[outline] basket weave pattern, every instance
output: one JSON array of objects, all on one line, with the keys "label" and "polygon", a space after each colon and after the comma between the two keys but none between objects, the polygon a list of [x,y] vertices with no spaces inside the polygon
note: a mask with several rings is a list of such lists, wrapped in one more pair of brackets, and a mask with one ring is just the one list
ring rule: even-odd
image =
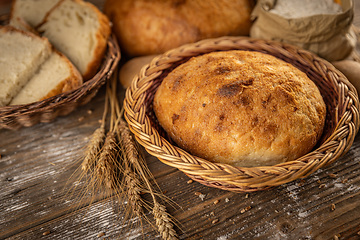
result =
[{"label": "basket weave pattern", "polygon": [[78,107],[87,103],[94,97],[102,85],[110,78],[120,59],[120,50],[115,37],[111,36],[108,41],[107,48],[103,61],[96,75],[91,79],[85,82],[78,89],[51,97],[44,100],[24,105],[19,105],[0,107],[0,129],[3,128],[15,130],[24,127],[28,127],[41,122],[50,122],[59,116],[64,116],[72,112]]},{"label": "basket weave pattern", "polygon": [[[127,90],[124,102],[125,117],[138,142],[151,154],[167,165],[177,168],[193,179],[205,185],[237,192],[248,192],[262,190],[298,179],[303,178],[338,159],[350,149],[359,128],[359,102],[357,93],[355,89],[344,76],[329,63],[309,52],[286,44],[269,41],[252,39],[245,37],[223,37],[221,38],[204,40],[193,44],[189,44],[169,51],[154,58],[149,65],[144,66]],[[195,156],[172,144],[170,139],[166,136],[156,120],[152,107],[152,100],[157,88],[167,73],[183,62],[194,56],[215,51],[224,51],[226,50],[246,50],[262,52],[272,55],[292,64],[307,74],[309,78],[315,82],[319,89],[327,106],[327,114],[324,132],[321,140],[314,150],[306,155],[293,161],[283,163],[272,166],[255,167],[249,168],[213,163]]]}]

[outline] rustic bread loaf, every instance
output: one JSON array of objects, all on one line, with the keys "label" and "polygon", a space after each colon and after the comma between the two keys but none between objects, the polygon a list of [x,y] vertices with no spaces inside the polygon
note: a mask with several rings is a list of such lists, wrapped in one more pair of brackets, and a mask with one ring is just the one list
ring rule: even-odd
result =
[{"label": "rustic bread loaf", "polygon": [[113,30],[119,40],[120,46],[123,52],[130,56],[139,56],[163,53],[167,50],[177,47],[186,43],[194,42],[202,39],[222,36],[227,35],[248,35],[251,24],[250,16],[253,6],[253,0],[193,0],[189,1],[181,0],[170,0],[166,1],[162,0],[106,0],[104,7],[104,11],[109,17],[113,24]]},{"label": "rustic bread loaf", "polygon": [[56,5],[47,15],[44,20],[37,29],[43,36],[47,37],[54,47],[68,57],[79,70],[85,80],[87,80],[94,76],[97,71],[106,50],[107,45],[107,41],[111,31],[110,27],[110,23],[108,19],[100,10],[90,3],[79,0],[63,0]]},{"label": "rustic bread loaf", "polygon": [[169,135],[179,146],[193,154],[210,161],[248,167],[271,165],[295,159],[309,152],[316,144],[322,134],[326,112],[326,107],[317,87],[303,72],[288,63],[269,55],[263,53],[246,51],[226,51],[207,54],[193,58],[174,69],[166,76],[155,94],[153,104],[154,111],[159,122]]},{"label": "rustic bread loaf", "polygon": [[10,15],[10,19],[14,19],[20,17],[32,27],[34,28],[35,27],[42,22],[44,18],[48,11],[54,7],[57,3],[61,1],[62,0],[13,0],[12,5],[12,7]]},{"label": "rustic bread loaf", "polygon": [[59,51],[54,51],[50,56],[40,67],[40,68],[35,75],[33,75],[26,85],[25,85],[9,104],[12,105],[26,104],[45,99],[56,95],[62,93],[72,90],[82,85],[82,79],[81,75],[71,62],[63,55]]},{"label": "rustic bread loaf", "polygon": [[0,106],[4,106],[10,103],[13,98],[35,73],[43,62],[48,58],[52,51],[51,46],[48,40],[31,33],[22,31],[10,26],[0,26],[0,47],[1,51],[0,58]]}]

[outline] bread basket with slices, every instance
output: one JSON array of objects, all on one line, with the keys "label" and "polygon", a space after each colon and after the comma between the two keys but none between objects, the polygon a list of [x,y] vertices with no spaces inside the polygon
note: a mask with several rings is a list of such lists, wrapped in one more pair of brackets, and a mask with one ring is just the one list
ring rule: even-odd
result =
[{"label": "bread basket with slices", "polygon": [[[138,142],[151,154],[167,165],[177,168],[194,180],[208,186],[236,192],[247,192],[263,190],[308,176],[317,170],[337,160],[349,150],[359,129],[359,102],[356,90],[341,72],[335,69],[333,65],[311,53],[298,47],[273,41],[253,39],[246,37],[222,37],[213,39],[208,39],[176,48],[156,57],[147,65],[143,67],[126,92],[124,103],[125,117]],[[161,84],[172,71],[184,63],[188,62],[191,58],[209,53],[231,50],[243,50],[268,54],[289,63],[306,74],[309,79],[316,85],[320,92],[326,107],[326,114],[324,127],[320,139],[309,152],[289,161],[266,166],[259,165],[254,167],[248,166],[235,166],[231,164],[214,162],[193,154],[178,145],[162,127],[154,111],[154,97]],[[176,121],[181,118],[175,114],[171,121]]]},{"label": "bread basket with slices", "polygon": [[[92,4],[81,0],[41,1],[15,0],[13,3],[10,15],[1,16],[0,35],[3,50],[1,62],[2,73],[0,96],[0,128],[16,130],[22,127],[27,127],[42,122],[51,122],[57,117],[69,114],[78,107],[87,103],[94,97],[100,88],[110,78],[120,59],[120,50],[116,38],[112,35],[110,22],[106,16]],[[26,11],[30,8],[36,9],[36,11]],[[67,17],[62,17],[65,12]]]}]

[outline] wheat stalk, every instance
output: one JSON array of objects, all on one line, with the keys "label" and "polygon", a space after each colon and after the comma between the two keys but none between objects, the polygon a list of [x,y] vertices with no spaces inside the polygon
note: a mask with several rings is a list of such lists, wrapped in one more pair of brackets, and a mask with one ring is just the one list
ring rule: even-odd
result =
[{"label": "wheat stalk", "polygon": [[120,117],[119,124],[119,131],[120,145],[122,146],[123,152],[126,157],[124,157],[125,165],[130,170],[132,165],[142,178],[147,189],[151,196],[153,201],[153,205],[152,212],[156,223],[157,229],[163,239],[177,239],[177,236],[172,219],[166,210],[166,207],[158,202],[156,198],[156,192],[153,188],[150,182],[150,179],[154,179],[151,173],[147,167],[143,156],[139,150],[139,145],[135,141],[125,121]]},{"label": "wheat stalk", "polygon": [[105,136],[105,124],[106,118],[108,111],[108,107],[110,99],[106,96],[105,98],[105,102],[104,109],[101,122],[101,126],[97,129],[94,132],[91,137],[91,139],[88,144],[84,159],[81,165],[81,167],[84,172],[88,172],[94,168],[96,164],[96,160],[104,142]]},{"label": "wheat stalk", "polygon": [[[166,212],[166,207],[158,202],[157,197],[164,197],[157,185],[157,190],[155,190],[151,182],[157,183],[146,164],[145,159],[126,122],[123,118],[124,109],[120,107],[117,95],[117,79],[114,74],[106,86],[106,101],[101,125],[93,134],[89,143],[85,157],[81,165],[83,172],[91,174],[89,187],[92,186],[92,192],[104,185],[117,198],[121,200],[126,196],[129,207],[126,212],[124,220],[126,220],[134,214],[141,220],[147,216],[144,213],[144,209],[151,211],[154,217],[156,227],[163,239],[176,239],[177,237],[171,216]],[[149,204],[142,199],[141,194],[144,192],[151,194],[153,204]],[[110,111],[109,126],[107,133],[105,128],[106,114]],[[120,156],[116,153],[120,150]]]},{"label": "wheat stalk", "polygon": [[112,132],[108,132],[105,141],[103,148],[101,152],[97,161],[96,169],[96,173],[101,183],[102,183],[109,188],[114,189],[117,187],[117,177],[119,172],[118,170],[118,166],[116,163],[116,155],[117,147],[115,134]]},{"label": "wheat stalk", "polygon": [[161,235],[163,239],[178,239],[175,231],[173,228],[172,220],[166,210],[165,206],[155,201],[153,209],[153,213],[158,231]]},{"label": "wheat stalk", "polygon": [[132,207],[132,212],[134,212],[140,218],[143,214],[143,202],[141,198],[141,185],[139,180],[135,175],[134,173],[128,170],[125,170],[124,175],[124,181],[127,187],[127,196],[128,202]]},{"label": "wheat stalk", "polygon": [[90,170],[94,169],[96,162],[97,155],[99,154],[101,148],[105,138],[105,127],[103,123],[99,128],[95,130],[87,147],[87,151],[84,159],[81,165],[83,171],[86,172],[90,171]]}]

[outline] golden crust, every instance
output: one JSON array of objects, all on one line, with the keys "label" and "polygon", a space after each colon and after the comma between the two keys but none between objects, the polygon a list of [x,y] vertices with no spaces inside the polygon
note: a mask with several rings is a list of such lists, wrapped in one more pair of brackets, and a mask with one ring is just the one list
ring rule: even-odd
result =
[{"label": "golden crust", "polygon": [[113,24],[113,30],[119,41],[122,51],[131,56],[136,56],[158,54],[187,43],[194,42],[202,39],[222,36],[227,35],[248,35],[251,25],[250,15],[253,7],[253,0],[193,0],[189,1],[183,0],[154,0],[150,1],[146,0],[106,0],[104,7],[104,11],[109,17]]},{"label": "golden crust", "polygon": [[77,1],[80,3],[86,5],[91,8],[92,8],[94,12],[96,12],[98,19],[99,23],[99,27],[96,36],[97,42],[96,49],[94,50],[94,54],[93,61],[88,64],[88,66],[87,70],[83,75],[84,80],[88,80],[94,76],[96,74],[105,54],[107,47],[107,43],[108,39],[110,36],[111,32],[110,21],[106,15],[102,13],[99,9],[92,4],[87,2]]},{"label": "golden crust", "polygon": [[[95,35],[96,40],[95,43],[96,44],[91,61],[87,64],[87,68],[82,74],[83,80],[86,81],[92,78],[97,72],[100,66],[107,49],[107,43],[109,38],[111,34],[111,25],[110,21],[107,16],[103,13],[95,6],[91,3],[80,0],[70,0],[80,5],[84,8],[88,8],[96,14],[97,19],[99,26]],[[42,25],[49,21],[49,16],[53,10],[54,10],[62,4],[63,4],[64,0],[61,0],[47,13],[43,21],[35,28],[40,29]]]},{"label": "golden crust", "polygon": [[302,72],[293,66],[281,60],[269,55],[257,52],[243,51],[229,51],[225,52],[215,52],[193,58],[170,72],[159,87],[155,95],[153,104],[155,113],[159,122],[171,137],[179,146],[193,154],[211,161],[230,164],[237,166],[259,166],[272,165],[283,162],[293,160],[307,153],[315,146],[321,135],[325,120],[326,110],[325,104],[316,85]]}]

